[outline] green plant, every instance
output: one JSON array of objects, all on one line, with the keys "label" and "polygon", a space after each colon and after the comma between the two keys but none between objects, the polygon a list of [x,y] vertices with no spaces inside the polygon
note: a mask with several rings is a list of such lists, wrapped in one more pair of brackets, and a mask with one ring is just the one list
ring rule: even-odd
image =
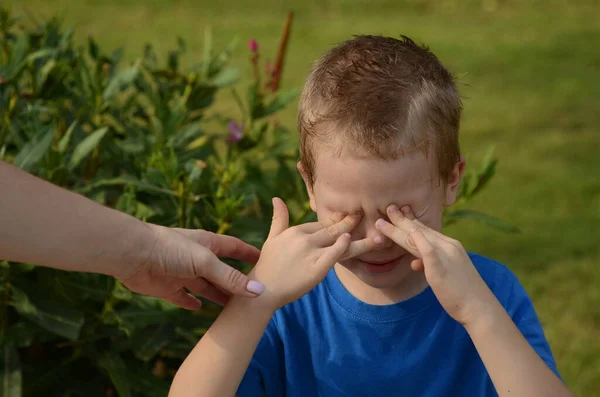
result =
[{"label": "green plant", "polygon": [[[136,61],[123,67],[121,49],[106,54],[91,37],[83,48],[73,44],[73,30],[63,30],[57,18],[26,29],[21,27],[8,9],[0,6],[0,112],[0,159],[12,163],[51,182],[87,196],[103,204],[157,224],[209,230],[234,235],[260,247],[270,226],[271,198],[275,194],[285,198],[295,224],[312,218],[301,179],[294,169],[298,151],[289,130],[277,122],[276,114],[296,98],[297,91],[280,92],[279,85],[291,19],[289,14],[275,66],[264,77],[258,65],[259,55],[257,43],[251,42],[251,65],[255,76],[243,99],[236,86],[240,70],[228,65],[235,41],[218,53],[212,46],[211,32],[206,30],[202,62],[186,71],[180,65],[187,46],[181,38],[163,65],[149,44]],[[174,370],[217,315],[219,308],[207,304],[201,314],[184,311],[162,301],[134,294],[108,276],[62,272],[23,264],[0,262],[0,338],[3,348],[3,395],[124,396],[165,396]],[[475,172],[461,188],[461,200],[467,200],[482,189],[492,176],[495,164],[491,158],[482,170]],[[234,116],[213,111],[217,92],[229,91],[238,105]],[[466,215],[455,211],[447,217],[451,222]],[[231,262],[244,270],[244,264]]]}]

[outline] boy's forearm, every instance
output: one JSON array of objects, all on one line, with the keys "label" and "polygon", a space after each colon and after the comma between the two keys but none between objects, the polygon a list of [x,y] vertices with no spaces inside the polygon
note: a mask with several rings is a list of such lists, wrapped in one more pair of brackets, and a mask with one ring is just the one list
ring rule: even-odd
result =
[{"label": "boy's forearm", "polygon": [[542,396],[571,397],[572,395],[563,383],[539,356],[523,336],[503,307],[496,301],[494,306],[476,322],[466,328],[489,374],[499,396],[505,396],[516,397],[520,396],[529,397]]},{"label": "boy's forearm", "polygon": [[235,395],[258,344],[274,312],[263,306],[261,297],[251,299],[238,297],[232,297],[218,318],[195,347],[179,369],[172,384],[169,397],[190,397],[195,396],[212,397],[231,397]]},{"label": "boy's forearm", "polygon": [[53,185],[0,160],[0,259],[29,263],[62,269],[117,275],[121,272],[128,272],[124,267],[130,266],[134,255],[150,248],[148,243],[153,240],[153,231],[151,227],[131,216],[105,207],[84,197]]}]

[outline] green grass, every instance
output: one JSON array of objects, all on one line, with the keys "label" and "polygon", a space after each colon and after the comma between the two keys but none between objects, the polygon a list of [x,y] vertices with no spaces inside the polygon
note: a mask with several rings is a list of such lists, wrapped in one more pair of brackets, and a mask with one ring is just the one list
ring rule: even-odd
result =
[{"label": "green grass", "polygon": [[[600,389],[600,204],[600,53],[600,8],[595,1],[529,1],[526,7],[515,1],[501,1],[498,11],[485,11],[481,5],[491,1],[415,0],[408,1],[374,0],[368,6],[358,0],[336,1],[303,0],[294,2],[295,18],[283,84],[288,88],[300,86],[313,60],[332,45],[355,34],[366,33],[392,35],[404,34],[429,45],[452,70],[461,76],[466,109],[462,130],[462,147],[471,163],[476,165],[489,145],[495,144],[500,161],[498,174],[490,187],[470,205],[519,225],[521,234],[504,234],[473,222],[461,223],[446,231],[461,240],[467,248],[499,260],[515,271],[532,297],[565,380],[577,396],[591,396]],[[264,62],[265,56],[274,57],[287,6],[277,0],[247,1],[127,0],[29,0],[16,3],[17,9],[27,8],[35,17],[63,14],[66,25],[75,25],[78,41],[91,34],[106,48],[125,47],[129,60],[139,55],[145,42],[152,42],[161,54],[174,46],[177,35],[189,42],[189,64],[201,56],[204,29],[211,25],[217,45],[223,45],[236,35],[242,40],[235,59],[237,63],[247,62],[246,41],[253,36],[259,41]],[[295,121],[293,106],[281,116],[291,127]]]}]

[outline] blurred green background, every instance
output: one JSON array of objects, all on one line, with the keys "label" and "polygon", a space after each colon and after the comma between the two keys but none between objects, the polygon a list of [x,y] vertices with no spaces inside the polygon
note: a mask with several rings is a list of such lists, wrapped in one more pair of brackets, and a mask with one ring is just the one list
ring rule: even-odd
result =
[{"label": "blurred green background", "polygon": [[[460,78],[465,107],[461,143],[469,161],[477,165],[490,144],[495,144],[500,163],[497,176],[486,190],[470,204],[472,208],[480,209],[519,226],[520,234],[507,234],[470,221],[448,228],[447,233],[460,239],[468,250],[482,253],[508,265],[520,278],[533,299],[564,379],[578,396],[593,396],[600,388],[600,158],[600,8],[597,1],[583,1],[405,0],[337,1],[333,0],[271,1],[222,0],[218,1],[166,0],[31,0],[13,2],[16,12],[23,11],[38,19],[61,15],[66,26],[75,26],[77,40],[82,43],[91,34],[105,48],[123,47],[129,60],[139,56],[144,43],[151,42],[160,55],[174,46],[176,36],[182,36],[190,47],[185,59],[190,64],[201,55],[204,29],[211,26],[216,47],[221,47],[237,36],[242,40],[234,56],[234,65],[248,62],[247,39],[256,38],[261,49],[262,61],[274,58],[287,10],[295,13],[283,82],[284,89],[300,87],[314,59],[333,45],[356,34],[406,35],[429,46]],[[281,121],[293,129],[295,121],[295,105],[282,112]],[[226,99],[219,106],[229,106]]]}]

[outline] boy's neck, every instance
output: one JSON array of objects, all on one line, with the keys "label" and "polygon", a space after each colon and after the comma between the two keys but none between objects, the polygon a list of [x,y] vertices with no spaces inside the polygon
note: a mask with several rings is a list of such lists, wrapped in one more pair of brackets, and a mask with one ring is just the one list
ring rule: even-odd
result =
[{"label": "boy's neck", "polygon": [[385,289],[375,288],[366,284],[350,271],[338,262],[335,266],[335,271],[340,281],[347,291],[357,299],[365,303],[373,305],[388,305],[407,300],[417,295],[425,290],[428,286],[423,272],[412,272],[398,285],[393,288]]}]

